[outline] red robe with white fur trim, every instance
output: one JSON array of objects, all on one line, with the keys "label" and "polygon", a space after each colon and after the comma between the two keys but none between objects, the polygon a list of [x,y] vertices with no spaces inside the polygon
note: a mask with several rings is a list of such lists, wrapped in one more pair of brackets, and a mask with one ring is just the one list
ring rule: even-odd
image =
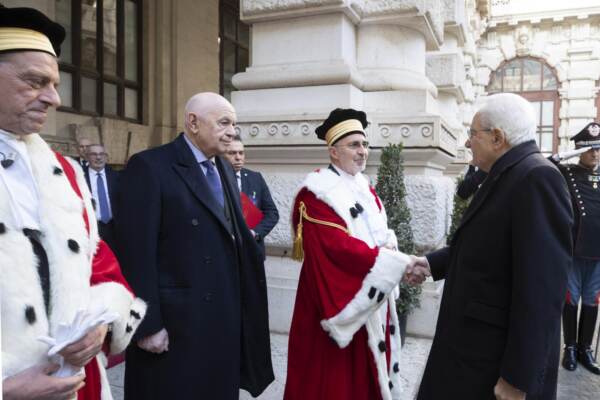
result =
[{"label": "red robe with white fur trim", "polygon": [[[361,196],[349,189],[347,183],[329,168],[309,174],[295,200],[292,218],[296,230],[300,221],[300,204],[304,203],[308,217],[322,223],[314,223],[303,217],[302,228],[304,256],[289,339],[287,382],[284,396],[285,400],[309,399],[314,400],[390,400],[400,398],[400,383],[398,369],[400,346],[398,319],[394,304],[394,293],[410,258],[399,252],[380,247],[397,245],[395,235],[388,229],[384,211],[376,194],[363,177]],[[350,209],[360,202],[364,211],[353,217]],[[321,222],[329,222],[339,226],[327,226]]]},{"label": "red robe with white fur trim", "polygon": [[[106,347],[107,354],[118,354],[125,349],[145,313],[146,303],[134,296],[122,275],[117,260],[108,246],[99,239],[94,217],[90,194],[79,166],[53,152],[38,134],[31,134],[23,137],[30,160],[33,177],[38,190],[41,242],[48,257],[50,277],[50,313],[46,314],[42,291],[37,270],[37,259],[27,238],[12,211],[14,206],[4,185],[0,185],[0,222],[3,228],[0,237],[0,290],[2,338],[2,380],[34,365],[47,362],[48,346],[37,339],[41,336],[54,336],[58,324],[71,321],[79,308],[103,306],[121,316],[112,324],[113,328]],[[106,360],[105,354],[101,353],[85,367],[86,385],[78,394],[78,400],[111,400],[112,396],[104,367]]]}]

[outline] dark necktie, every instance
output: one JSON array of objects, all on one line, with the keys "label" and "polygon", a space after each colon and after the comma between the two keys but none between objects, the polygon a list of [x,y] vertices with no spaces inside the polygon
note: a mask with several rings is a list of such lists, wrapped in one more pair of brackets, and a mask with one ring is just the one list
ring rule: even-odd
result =
[{"label": "dark necktie", "polygon": [[218,174],[212,161],[206,160],[201,163],[206,169],[205,175],[207,179],[208,183],[215,198],[219,203],[224,208],[224,202],[223,191],[220,179]]},{"label": "dark necktie", "polygon": [[107,195],[106,190],[103,179],[102,180],[102,176],[98,171],[97,176],[97,192],[100,211],[100,221],[105,224],[109,222],[111,218]]}]

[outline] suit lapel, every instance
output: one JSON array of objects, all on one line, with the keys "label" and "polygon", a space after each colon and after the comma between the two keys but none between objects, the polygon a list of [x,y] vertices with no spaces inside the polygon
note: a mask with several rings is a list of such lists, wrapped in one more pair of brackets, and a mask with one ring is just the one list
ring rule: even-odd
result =
[{"label": "suit lapel", "polygon": [[211,189],[201,169],[184,139],[182,133],[174,142],[178,158],[177,162],[172,165],[175,171],[188,187],[192,193],[215,217],[223,226],[227,231],[227,225],[223,209],[212,194]]},{"label": "suit lapel", "polygon": [[250,187],[248,175],[246,169],[242,168],[240,172],[242,192],[247,193],[245,194],[249,195]]}]

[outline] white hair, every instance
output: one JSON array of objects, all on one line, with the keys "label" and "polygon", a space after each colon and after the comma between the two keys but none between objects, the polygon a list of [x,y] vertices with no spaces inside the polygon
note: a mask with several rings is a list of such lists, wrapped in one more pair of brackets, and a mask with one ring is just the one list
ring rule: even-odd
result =
[{"label": "white hair", "polygon": [[478,112],[480,125],[484,129],[491,129],[495,128],[500,129],[505,133],[508,142],[511,147],[518,145],[527,141],[535,140],[536,136],[537,120],[533,107],[527,100],[518,95],[510,93],[500,93],[488,97],[484,105]]}]

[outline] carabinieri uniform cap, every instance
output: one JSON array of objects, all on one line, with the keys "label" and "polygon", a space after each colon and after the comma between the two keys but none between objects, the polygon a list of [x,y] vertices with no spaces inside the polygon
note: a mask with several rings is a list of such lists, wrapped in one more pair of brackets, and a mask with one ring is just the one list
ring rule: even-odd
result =
[{"label": "carabinieri uniform cap", "polygon": [[50,54],[56,57],[60,56],[60,47],[66,35],[64,28],[59,24],[52,21],[42,13],[36,9],[23,7],[10,8],[0,5],[0,53],[18,51],[42,51]]},{"label": "carabinieri uniform cap", "polygon": [[367,136],[365,130],[369,123],[368,122],[365,112],[352,109],[345,109],[337,108],[331,112],[323,124],[317,127],[315,131],[319,139],[326,141],[328,146],[333,146],[337,141],[350,134],[357,133]]},{"label": "carabinieri uniform cap", "polygon": [[[569,140],[575,141],[575,146],[578,148],[585,147],[600,148],[600,123],[592,122],[587,125],[578,133]],[[595,125],[595,126],[599,128],[595,134],[591,133],[589,128]]]}]

